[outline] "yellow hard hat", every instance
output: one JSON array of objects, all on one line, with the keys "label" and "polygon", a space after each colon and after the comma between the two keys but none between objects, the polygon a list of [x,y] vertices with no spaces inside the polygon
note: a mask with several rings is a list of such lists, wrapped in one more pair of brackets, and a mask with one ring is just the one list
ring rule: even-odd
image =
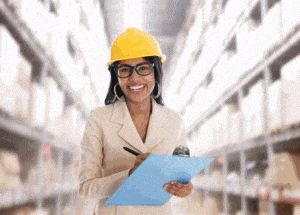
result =
[{"label": "yellow hard hat", "polygon": [[166,59],[166,56],[162,54],[158,43],[153,36],[150,35],[145,32],[140,30],[136,28],[128,28],[125,32],[119,35],[114,41],[111,50],[111,56],[110,60],[107,65],[110,66],[113,62],[121,60],[125,60],[142,57],[151,56],[156,56],[160,57],[162,62]]}]

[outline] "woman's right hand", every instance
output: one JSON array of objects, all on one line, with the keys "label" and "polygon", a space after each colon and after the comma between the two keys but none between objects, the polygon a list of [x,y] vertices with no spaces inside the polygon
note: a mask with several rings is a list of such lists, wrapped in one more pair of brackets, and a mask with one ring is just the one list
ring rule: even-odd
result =
[{"label": "woman's right hand", "polygon": [[150,152],[146,152],[148,153],[141,154],[136,157],[135,163],[133,168],[131,170],[130,168],[129,175],[130,175],[134,172],[143,161],[147,159],[146,158],[150,155]]}]

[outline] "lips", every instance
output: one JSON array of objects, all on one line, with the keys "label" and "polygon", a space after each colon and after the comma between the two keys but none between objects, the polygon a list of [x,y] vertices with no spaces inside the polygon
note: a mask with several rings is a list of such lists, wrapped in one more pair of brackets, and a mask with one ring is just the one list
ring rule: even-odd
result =
[{"label": "lips", "polygon": [[144,89],[145,85],[137,85],[133,86],[129,86],[129,89],[133,91],[139,91],[143,89]]}]

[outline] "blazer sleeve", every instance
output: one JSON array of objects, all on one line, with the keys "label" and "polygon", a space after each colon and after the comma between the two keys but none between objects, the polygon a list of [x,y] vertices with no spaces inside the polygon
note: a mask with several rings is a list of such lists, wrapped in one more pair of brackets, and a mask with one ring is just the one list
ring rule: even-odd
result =
[{"label": "blazer sleeve", "polygon": [[176,146],[180,146],[180,145],[184,146],[188,146],[186,144],[186,132],[184,124],[184,121],[180,114],[178,117],[179,118],[178,121],[178,134],[176,142]]},{"label": "blazer sleeve", "polygon": [[79,186],[79,191],[80,195],[88,197],[97,198],[103,201],[113,194],[113,192],[128,178],[129,169],[109,176],[103,177],[102,171],[103,169],[102,161],[103,157],[103,131],[100,124],[96,122],[95,118],[96,119],[94,111],[92,111],[87,121],[81,145],[81,159],[80,163]]}]

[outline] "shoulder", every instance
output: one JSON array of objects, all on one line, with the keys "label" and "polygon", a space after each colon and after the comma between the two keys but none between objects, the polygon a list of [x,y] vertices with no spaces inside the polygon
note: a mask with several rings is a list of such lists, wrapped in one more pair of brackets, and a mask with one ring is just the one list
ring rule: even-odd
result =
[{"label": "shoulder", "polygon": [[95,108],[92,110],[91,111],[89,115],[89,120],[101,121],[102,120],[109,119],[112,113],[114,104],[109,104],[111,105],[108,105],[100,107]]},{"label": "shoulder", "polygon": [[167,118],[170,123],[182,123],[183,121],[182,115],[175,111],[165,106],[159,105],[160,109],[164,114],[166,118]]}]

